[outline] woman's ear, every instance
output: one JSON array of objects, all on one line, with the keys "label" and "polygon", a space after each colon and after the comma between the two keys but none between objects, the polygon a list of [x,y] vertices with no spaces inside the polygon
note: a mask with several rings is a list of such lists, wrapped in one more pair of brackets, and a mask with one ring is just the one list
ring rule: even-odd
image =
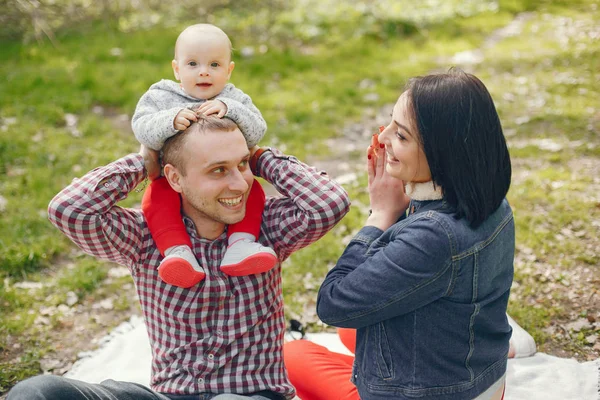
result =
[{"label": "woman's ear", "polygon": [[182,189],[181,174],[176,167],[170,164],[166,164],[164,167],[164,175],[167,180],[174,191],[179,192],[177,193],[182,193]]}]

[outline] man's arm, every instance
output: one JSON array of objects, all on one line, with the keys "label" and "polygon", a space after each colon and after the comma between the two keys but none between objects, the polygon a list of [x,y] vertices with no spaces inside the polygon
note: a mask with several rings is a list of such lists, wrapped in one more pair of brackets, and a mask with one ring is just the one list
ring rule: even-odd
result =
[{"label": "man's arm", "polygon": [[267,126],[265,121],[257,107],[252,102],[251,98],[232,84],[227,84],[223,91],[215,98],[223,103],[227,106],[227,110],[225,117],[232,119],[238,126],[246,139],[249,148],[253,147],[262,139],[266,132]]},{"label": "man's arm", "polygon": [[160,150],[167,139],[178,132],[174,126],[175,119],[179,112],[186,108],[181,105],[164,109],[161,108],[153,93],[160,89],[150,89],[139,100],[132,118],[132,129],[136,138],[140,143],[153,150]]},{"label": "man's arm", "polygon": [[143,252],[144,242],[144,218],[139,210],[127,209],[116,206],[116,203],[126,198],[128,194],[145,177],[144,160],[140,154],[133,154],[124,157],[108,165],[94,169],[79,179],[74,179],[72,183],[56,195],[51,201],[48,208],[49,221],[54,225],[87,254],[128,266],[133,269]]},{"label": "man's arm", "polygon": [[326,173],[318,171],[314,168],[302,163],[292,156],[286,156],[276,150],[268,150],[264,151],[252,152],[251,166],[255,175],[262,177],[273,185],[284,197],[267,198],[263,220],[263,229],[281,260],[285,259],[292,253],[318,240],[336,225],[345,215],[349,211],[350,200],[348,195],[341,185],[330,179]]}]

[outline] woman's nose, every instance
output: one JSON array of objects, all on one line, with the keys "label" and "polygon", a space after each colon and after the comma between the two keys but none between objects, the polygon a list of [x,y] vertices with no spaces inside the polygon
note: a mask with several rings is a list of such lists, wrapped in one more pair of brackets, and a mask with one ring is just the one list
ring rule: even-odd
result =
[{"label": "woman's nose", "polygon": [[389,143],[389,135],[391,131],[392,133],[392,128],[389,124],[388,126],[384,127],[383,128],[380,132],[378,136],[378,138],[379,142],[385,144]]}]

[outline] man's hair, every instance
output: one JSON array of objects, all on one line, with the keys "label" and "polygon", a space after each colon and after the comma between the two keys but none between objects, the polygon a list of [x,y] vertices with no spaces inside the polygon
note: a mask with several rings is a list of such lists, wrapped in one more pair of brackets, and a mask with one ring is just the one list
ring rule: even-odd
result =
[{"label": "man's hair", "polygon": [[433,182],[442,188],[444,198],[456,211],[458,217],[465,217],[475,229],[492,213],[497,209],[507,194],[511,180],[511,161],[499,118],[490,93],[478,78],[459,69],[451,69],[448,73],[416,77],[409,81],[406,88],[410,113],[420,135],[420,141],[429,165]]},{"label": "man's hair", "polygon": [[202,134],[206,132],[229,132],[238,129],[237,123],[228,118],[220,118],[215,115],[207,116],[198,112],[198,121],[191,124],[186,130],[179,132],[165,141],[162,150],[162,165],[170,164],[177,168],[181,174],[185,175],[187,161],[184,154],[185,143],[188,136],[193,135]]}]

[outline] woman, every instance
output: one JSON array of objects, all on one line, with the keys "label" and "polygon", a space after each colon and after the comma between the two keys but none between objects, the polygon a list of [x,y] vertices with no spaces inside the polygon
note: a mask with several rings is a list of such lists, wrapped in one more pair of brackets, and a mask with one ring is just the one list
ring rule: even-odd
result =
[{"label": "woman", "polygon": [[316,311],[322,321],[332,326],[357,329],[354,363],[308,341],[296,341],[286,345],[285,358],[291,380],[303,400],[328,399],[460,399],[502,399],[511,330],[505,315],[512,280],[515,237],[512,211],[505,197],[510,185],[511,165],[499,118],[490,94],[478,78],[457,69],[446,73],[412,79],[394,107],[391,121],[372,142],[367,152],[368,178],[371,212],[364,226],[351,241],[335,267],[328,274],[319,291]]}]

